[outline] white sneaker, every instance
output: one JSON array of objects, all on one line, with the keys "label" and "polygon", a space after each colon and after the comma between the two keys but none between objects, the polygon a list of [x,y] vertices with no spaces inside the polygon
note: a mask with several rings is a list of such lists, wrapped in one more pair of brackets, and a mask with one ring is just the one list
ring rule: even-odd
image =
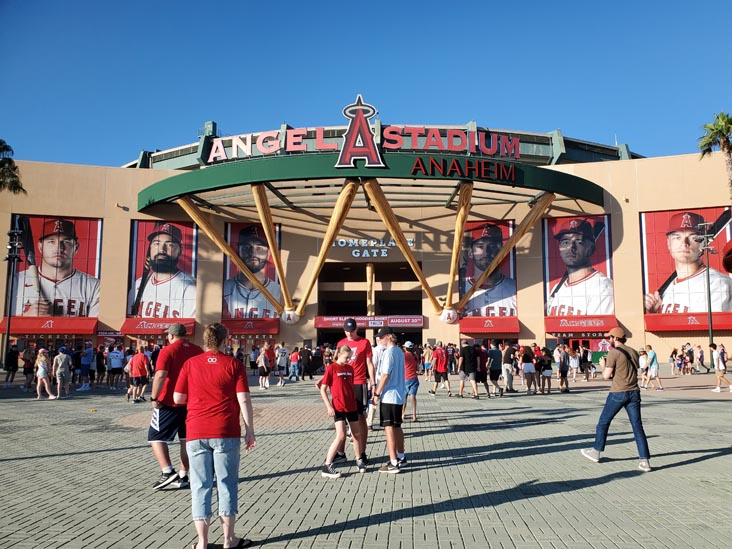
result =
[{"label": "white sneaker", "polygon": [[716,393],[720,393],[721,391],[720,387],[717,387],[711,390],[711,391]]}]

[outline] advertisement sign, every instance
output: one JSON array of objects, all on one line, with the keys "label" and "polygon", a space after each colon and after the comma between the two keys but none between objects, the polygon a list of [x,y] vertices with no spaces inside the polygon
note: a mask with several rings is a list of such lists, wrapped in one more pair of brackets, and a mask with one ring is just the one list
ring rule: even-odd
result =
[{"label": "advertisement sign", "polygon": [[14,293],[11,297],[14,317],[97,317],[99,309],[102,224],[101,219],[25,215],[13,215],[12,227],[20,230],[23,248],[22,259],[17,265],[17,272],[14,282]]},{"label": "advertisement sign", "polygon": [[196,294],[197,228],[190,222],[152,221],[133,221],[132,226],[127,308],[127,315],[131,317],[154,318],[196,318]]},{"label": "advertisement sign", "polygon": [[[226,239],[248,268],[265,288],[277,301],[281,301],[281,291],[272,255],[262,225],[249,223],[229,223],[226,228]],[[225,264],[222,319],[266,319],[277,318],[276,310],[269,301],[237,268],[231,260],[227,260]],[[281,246],[281,228],[277,224],[275,231],[278,246]]]},{"label": "advertisement sign", "polygon": [[714,328],[732,329],[732,313],[732,299],[732,278],[722,265],[721,251],[730,240],[730,220],[732,216],[728,207],[689,209],[640,213],[644,294],[644,306],[646,329],[654,331],[705,330],[709,327],[707,301],[711,301]]}]

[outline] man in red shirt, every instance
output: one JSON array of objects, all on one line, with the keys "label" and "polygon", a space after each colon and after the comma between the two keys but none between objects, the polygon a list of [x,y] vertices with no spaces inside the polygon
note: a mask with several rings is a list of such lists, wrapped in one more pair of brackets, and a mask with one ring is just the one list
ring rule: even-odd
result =
[{"label": "man in red shirt", "polygon": [[428,394],[435,395],[440,382],[444,383],[448,392],[448,397],[451,397],[450,384],[448,376],[448,360],[447,353],[441,341],[438,341],[432,357],[434,370],[434,384],[433,389],[428,391]]},{"label": "man in red shirt", "polygon": [[[354,392],[358,406],[359,424],[358,441],[362,452],[360,459],[368,466],[368,460],[365,452],[368,432],[365,415],[368,404],[368,391],[372,388],[375,377],[372,359],[372,348],[369,341],[357,334],[357,325],[355,319],[349,317],[344,324],[345,338],[338,342],[336,349],[344,345],[351,347],[352,353],[349,363],[354,368]],[[345,461],[344,446],[337,455],[337,461]]]},{"label": "man in red shirt", "polygon": [[[169,344],[160,351],[156,364],[156,369],[152,384],[151,397],[153,413],[148,433],[148,441],[151,445],[155,457],[162,470],[161,478],[152,486],[155,491],[171,484],[175,487],[182,488],[190,487],[187,476],[189,465],[185,442],[186,438],[185,422],[186,418],[186,405],[176,405],[173,399],[174,388],[183,365],[188,359],[204,352],[201,348],[186,339],[186,327],[174,322],[166,331]],[[180,472],[177,474],[171,463],[168,447],[174,440],[177,434],[180,442]]]}]

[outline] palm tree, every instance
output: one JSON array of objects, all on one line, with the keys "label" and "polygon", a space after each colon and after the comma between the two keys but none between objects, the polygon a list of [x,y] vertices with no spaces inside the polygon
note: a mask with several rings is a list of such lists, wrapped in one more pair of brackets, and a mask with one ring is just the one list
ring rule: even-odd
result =
[{"label": "palm tree", "polygon": [[0,192],[7,190],[14,194],[27,194],[27,191],[23,188],[18,167],[12,157],[14,153],[13,149],[7,144],[4,140],[0,139]]},{"label": "palm tree", "polygon": [[703,126],[706,134],[699,138],[699,148],[701,152],[701,159],[711,153],[715,148],[719,148],[725,156],[729,193],[730,191],[730,200],[732,203],[732,117],[726,113],[717,113],[714,122]]}]

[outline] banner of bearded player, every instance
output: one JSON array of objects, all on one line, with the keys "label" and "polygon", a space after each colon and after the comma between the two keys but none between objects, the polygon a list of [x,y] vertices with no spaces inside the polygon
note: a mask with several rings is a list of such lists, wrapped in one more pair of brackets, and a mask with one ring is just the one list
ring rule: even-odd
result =
[{"label": "banner of bearded player", "polygon": [[[543,219],[543,244],[546,324],[548,332],[567,331],[566,326],[580,328],[576,331],[600,331],[614,327],[614,294],[612,278],[611,245],[608,215],[576,216]],[[586,320],[579,324],[571,317],[594,317],[590,322]]]},{"label": "banner of bearded player", "polygon": [[[276,300],[281,301],[281,292],[271,251],[261,224],[243,223],[229,223],[226,228],[226,239],[248,268],[265,288]],[[277,313],[265,296],[240,272],[231,260],[225,262],[222,319],[277,319]],[[281,225],[274,225],[278,249],[281,244]]]},{"label": "banner of bearded player", "polygon": [[130,272],[128,283],[127,315],[132,317],[153,318],[195,318],[196,308],[197,228],[190,222],[150,221],[133,221],[131,231]]},{"label": "banner of bearded player", "polygon": [[23,245],[22,259],[18,264],[14,284],[13,315],[20,316],[97,317],[99,308],[102,220],[97,218],[83,218],[13,215],[11,228],[20,230],[20,240]]},{"label": "banner of bearded player", "polygon": [[[655,331],[708,330],[708,301],[711,301],[712,320],[714,329],[732,329],[732,279],[729,271],[732,267],[728,259],[732,256],[730,249],[730,207],[716,207],[640,213],[640,217],[643,270],[644,306],[646,329]],[[706,246],[710,251],[707,264]],[[707,293],[707,281],[711,291]]]},{"label": "banner of bearded player", "polygon": [[[499,320],[506,317],[517,318],[515,270],[515,250],[512,250],[504,259],[499,266],[481,285],[475,292],[462,311],[461,332],[507,332],[518,331],[518,323]],[[462,245],[462,253],[459,274],[459,293],[461,298],[471,288],[500,251],[513,232],[513,221],[509,220],[499,221],[476,221],[467,223]],[[472,317],[490,317],[494,320],[487,324],[468,320]]]}]

